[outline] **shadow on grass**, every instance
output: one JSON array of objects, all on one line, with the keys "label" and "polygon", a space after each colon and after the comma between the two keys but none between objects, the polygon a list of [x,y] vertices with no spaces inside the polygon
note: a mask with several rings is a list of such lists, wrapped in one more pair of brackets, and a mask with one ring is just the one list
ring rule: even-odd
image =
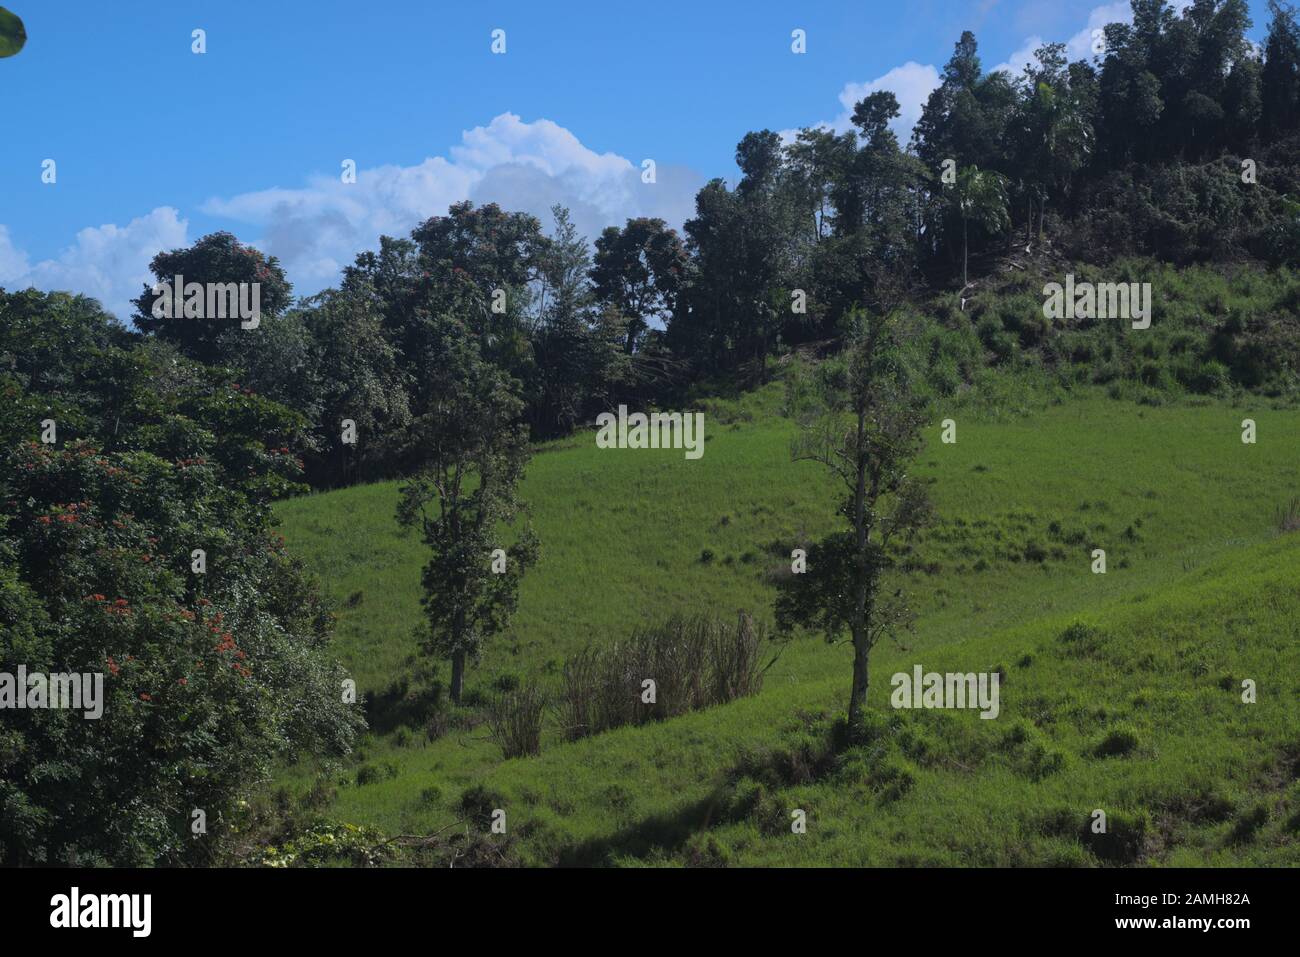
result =
[{"label": "shadow on grass", "polygon": [[370,730],[380,734],[387,734],[401,728],[420,729],[426,726],[439,711],[446,707],[442,685],[435,681],[430,688],[412,688],[408,678],[402,678],[393,682],[381,692],[367,694],[364,699],[364,715]]},{"label": "shadow on grass", "polygon": [[727,805],[727,789],[718,788],[704,798],[671,811],[648,817],[605,837],[589,840],[562,850],[557,863],[563,867],[586,867],[608,865],[613,854],[644,859],[656,850],[668,853],[679,849],[696,833],[709,828],[713,822],[721,817]]}]

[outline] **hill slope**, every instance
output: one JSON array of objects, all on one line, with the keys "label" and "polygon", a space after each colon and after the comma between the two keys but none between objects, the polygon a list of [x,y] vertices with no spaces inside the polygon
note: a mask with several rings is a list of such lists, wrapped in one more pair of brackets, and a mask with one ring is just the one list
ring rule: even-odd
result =
[{"label": "hill slope", "polygon": [[[1187,863],[1290,860],[1294,851],[1296,703],[1296,537],[1277,537],[1273,512],[1300,488],[1295,412],[1205,402],[1146,408],[1087,395],[1013,419],[940,409],[919,463],[941,518],[910,557],[918,627],[906,650],[882,645],[873,656],[872,705],[884,716],[871,747],[826,753],[831,716],[847,695],[848,651],[810,638],[786,647],[757,697],[655,725],[614,731],[573,745],[548,732],[541,757],[503,762],[481,727],[427,740],[416,720],[422,668],[414,656],[421,546],[397,533],[392,482],[288,501],[279,507],[290,548],[305,557],[340,605],[337,650],[371,696],[375,732],[350,772],[323,795],[325,815],[403,833],[429,833],[463,816],[461,795],[475,786],[510,815],[510,854],[530,862],[999,863],[1170,860]],[[770,620],[770,573],[787,562],[791,546],[833,528],[833,492],[816,467],[788,459],[793,426],[778,415],[779,386],[709,407],[707,454],[694,462],[673,451],[597,450],[589,435],[547,448],[530,464],[525,489],[545,551],[525,581],[513,633],[494,644],[468,682],[472,700],[490,693],[493,682],[548,675],[586,642],[608,642],[674,611],[751,612]],[[991,722],[967,712],[893,712],[888,708],[889,676],[918,662],[928,670],[1006,671],[1002,714]],[[1113,840],[1098,844],[1081,829],[1097,807],[1111,815]],[[285,775],[290,791],[307,792],[315,771],[305,766]],[[951,415],[959,422],[956,445],[939,443],[937,420]],[[1227,684],[1257,681],[1259,703],[1245,706]],[[788,811],[808,811],[808,834],[790,835]],[[1108,574],[1090,573],[1093,547],[1107,549]],[[1259,443],[1241,443],[1240,421],[1258,422]]]}]

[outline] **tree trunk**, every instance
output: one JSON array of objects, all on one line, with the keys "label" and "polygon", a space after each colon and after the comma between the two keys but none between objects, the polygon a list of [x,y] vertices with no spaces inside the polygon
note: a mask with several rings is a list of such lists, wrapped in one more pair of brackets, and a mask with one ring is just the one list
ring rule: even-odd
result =
[{"label": "tree trunk", "polygon": [[856,484],[854,498],[854,522],[856,541],[855,605],[851,628],[854,651],[853,677],[848,716],[850,729],[862,726],[862,713],[865,706],[869,677],[868,669],[869,637],[867,614],[868,577],[867,558],[867,534],[865,510],[866,488],[866,460],[862,450],[865,442],[865,410],[859,410],[857,417],[857,439]]},{"label": "tree trunk", "polygon": [[461,701],[465,660],[465,651],[457,651],[451,656],[452,670],[450,692],[451,699],[454,704],[459,705]]},{"label": "tree trunk", "polygon": [[963,216],[963,289],[968,283],[968,240],[967,219]]},{"label": "tree trunk", "polygon": [[865,709],[869,682],[869,647],[867,643],[865,629],[855,625],[853,638],[854,652],[853,674],[848,719],[850,729],[860,728],[863,723],[863,713]]}]

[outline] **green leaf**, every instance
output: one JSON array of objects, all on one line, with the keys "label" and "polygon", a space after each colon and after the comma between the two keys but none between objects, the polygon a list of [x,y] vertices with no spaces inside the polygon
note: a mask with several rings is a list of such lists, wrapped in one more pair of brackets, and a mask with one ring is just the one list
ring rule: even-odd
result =
[{"label": "green leaf", "polygon": [[9,57],[18,53],[25,44],[27,37],[23,23],[20,18],[5,8],[0,6],[0,58]]}]

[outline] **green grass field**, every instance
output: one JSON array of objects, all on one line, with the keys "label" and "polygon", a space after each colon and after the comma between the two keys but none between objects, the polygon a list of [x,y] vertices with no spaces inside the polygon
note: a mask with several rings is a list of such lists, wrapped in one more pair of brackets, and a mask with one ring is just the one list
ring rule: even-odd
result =
[{"label": "green grass field", "polygon": [[[850,651],[811,635],[791,638],[754,697],[659,723],[611,731],[570,745],[548,728],[541,756],[504,761],[484,728],[469,722],[433,741],[393,705],[347,767],[329,769],[328,787],[307,798],[321,771],[307,763],[283,772],[284,793],[334,820],[374,826],[387,834],[430,834],[463,817],[462,795],[507,810],[509,856],[530,864],[1297,864],[1300,852],[1300,535],[1278,533],[1275,511],[1300,492],[1300,419],[1263,399],[1240,405],[1203,400],[1144,406],[1090,392],[1012,416],[939,405],[918,463],[940,518],[916,546],[907,580],[919,618],[914,635],[873,652],[870,704],[879,717],[870,743],[830,750],[832,717],[847,704]],[[590,433],[537,450],[523,487],[544,552],[525,580],[511,632],[495,641],[466,679],[470,702],[487,697],[506,676],[550,682],[568,655],[589,643],[607,643],[678,611],[771,619],[772,575],[795,545],[835,528],[835,491],[817,466],[789,459],[794,425],[780,416],[781,385],[708,406],[706,454],[696,462],[670,450],[599,450]],[[293,499],[278,506],[286,538],[338,604],[336,651],[367,694],[418,698],[428,672],[416,651],[422,545],[395,524],[395,482]],[[889,677],[916,664],[937,672],[1004,670],[1000,716],[989,721],[970,711],[895,711],[889,707]],[[957,444],[940,443],[939,421],[957,420]],[[1241,442],[1241,419],[1257,421],[1258,443]],[[1091,573],[1093,547],[1107,552],[1107,574]],[[1107,834],[1090,833],[1093,811],[1106,811]],[[1257,703],[1242,703],[1242,679],[1256,682]],[[807,833],[790,832],[794,809],[806,812]]]}]

